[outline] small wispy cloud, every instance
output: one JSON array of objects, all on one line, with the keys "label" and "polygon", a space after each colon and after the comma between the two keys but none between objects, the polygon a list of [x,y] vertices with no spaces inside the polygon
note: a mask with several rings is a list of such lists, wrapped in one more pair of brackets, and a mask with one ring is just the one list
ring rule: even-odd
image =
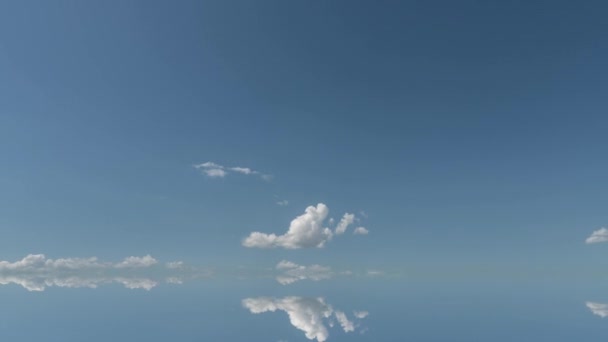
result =
[{"label": "small wispy cloud", "polygon": [[366,235],[370,232],[364,227],[360,226],[361,227],[357,227],[354,231],[353,234],[358,235]]},{"label": "small wispy cloud", "polygon": [[366,318],[369,314],[369,312],[365,311],[354,311],[354,313],[353,313],[356,318],[362,319]]},{"label": "small wispy cloud", "polygon": [[341,311],[335,311],[335,316],[338,321],[345,332],[350,332],[354,331],[355,327],[354,328],[354,323],[348,319],[345,313]]},{"label": "small wispy cloud", "polygon": [[242,301],[242,305],[252,313],[257,314],[266,312],[283,311],[288,314],[291,324],[298,329],[304,332],[308,339],[317,339],[318,342],[322,342],[327,340],[329,336],[329,330],[325,324],[332,326],[331,319],[334,318],[338,321],[344,332],[353,332],[356,328],[355,324],[349,319],[343,311],[335,310],[321,298],[293,297],[278,298],[266,297],[259,297],[257,298],[247,298]]},{"label": "small wispy cloud", "polygon": [[19,285],[30,291],[44,291],[46,287],[53,287],[51,286],[74,288],[84,287],[89,288],[96,288],[101,284],[119,283],[130,289],[141,289],[150,290],[163,281],[175,284],[181,283],[184,278],[194,277],[198,271],[184,267],[183,262],[171,262],[163,265],[149,255],[138,257],[133,256],[116,263],[100,261],[96,258],[74,258],[48,259],[42,254],[31,254],[18,261],[13,262],[5,261],[0,261],[0,285],[15,284]]},{"label": "small wispy cloud", "polygon": [[605,304],[593,302],[586,302],[586,306],[591,310],[594,315],[597,315],[603,318],[608,317],[608,304]]},{"label": "small wispy cloud", "polygon": [[355,218],[354,214],[345,213],[335,229],[335,233],[336,235],[340,235],[344,233],[350,224],[354,223]]},{"label": "small wispy cloud", "polygon": [[327,227],[323,227],[329,212],[328,207],[322,203],[318,203],[317,206],[310,206],[306,208],[304,214],[298,216],[291,221],[288,231],[282,235],[270,234],[258,232],[253,232],[243,240],[242,245],[246,247],[255,248],[272,248],[279,247],[287,249],[312,248],[321,248],[336,235],[340,235],[344,233],[349,225],[355,220],[354,215],[346,213],[336,227],[335,232]]},{"label": "small wispy cloud", "polygon": [[595,231],[584,241],[588,244],[599,243],[604,242],[608,242],[608,229],[603,227],[598,230]]},{"label": "small wispy cloud", "polygon": [[207,176],[211,178],[221,178],[225,177],[231,173],[235,173],[245,175],[252,175],[257,176],[264,180],[268,181],[272,179],[272,175],[266,174],[260,172],[247,167],[229,167],[225,166],[212,162],[203,163],[192,165],[197,169]]},{"label": "small wispy cloud", "polygon": [[287,200],[282,200],[275,203],[280,206],[285,206],[289,205],[289,201]]},{"label": "small wispy cloud", "polygon": [[289,261],[283,260],[276,265],[276,269],[282,273],[276,277],[277,282],[283,285],[291,284],[298,281],[305,280],[319,281],[332,278],[334,275],[330,267],[318,265],[303,266]]}]

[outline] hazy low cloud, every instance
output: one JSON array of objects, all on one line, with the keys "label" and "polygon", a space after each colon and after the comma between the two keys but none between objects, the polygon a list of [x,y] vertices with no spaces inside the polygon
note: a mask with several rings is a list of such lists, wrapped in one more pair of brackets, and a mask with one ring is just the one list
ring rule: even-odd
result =
[{"label": "hazy low cloud", "polygon": [[318,265],[305,266],[296,264],[292,262],[283,260],[277,264],[276,269],[283,273],[276,277],[276,279],[280,284],[285,285],[291,284],[298,281],[305,280],[310,280],[317,281],[329,279],[334,275],[330,267]]},{"label": "hazy low cloud", "polygon": [[608,304],[605,304],[593,302],[586,302],[586,306],[592,311],[592,313],[601,317],[604,318],[608,316]]},{"label": "hazy low cloud", "polygon": [[608,229],[603,227],[598,230],[594,231],[586,240],[585,242],[588,244],[598,243],[603,242],[608,242]]},{"label": "hazy low cloud", "polygon": [[149,255],[141,257],[129,257],[117,263],[99,261],[97,258],[73,258],[49,259],[41,254],[30,254],[21,260],[14,262],[0,261],[0,285],[17,284],[30,291],[42,291],[51,286],[76,288],[80,287],[95,288],[102,284],[119,283],[130,289],[141,289],[150,290],[164,280],[173,283],[180,283],[184,277],[192,277],[196,273],[191,269],[183,268],[183,263],[177,262],[162,264]]},{"label": "hazy low cloud", "polygon": [[142,257],[133,257],[133,256],[125,258],[123,261],[115,265],[116,268],[130,268],[149,267],[158,263],[158,261],[149,255]]},{"label": "hazy low cloud", "polygon": [[236,173],[246,175],[252,175],[257,176],[267,181],[272,179],[272,175],[265,174],[247,167],[229,167],[225,166],[212,162],[206,162],[199,164],[195,164],[194,167],[199,170],[207,176],[211,178],[222,178],[226,176],[231,173]]},{"label": "hazy low cloud", "polygon": [[371,277],[382,276],[386,273],[385,272],[380,270],[367,270],[366,273],[366,275]]},{"label": "hazy low cloud", "polygon": [[[314,247],[321,248],[335,235],[329,227],[323,227],[329,212],[328,206],[320,202],[317,206],[310,206],[306,208],[304,213],[291,221],[288,231],[284,235],[269,234],[258,232],[251,233],[242,243],[243,246],[253,248],[269,248],[280,247],[288,249],[310,248]],[[342,234],[355,218],[354,215],[346,213],[336,228],[336,235]]]},{"label": "hazy low cloud", "polygon": [[355,326],[353,322],[349,320],[345,313],[341,311],[335,310],[321,298],[287,297],[281,299],[268,297],[259,297],[257,298],[247,298],[242,301],[243,306],[255,314],[267,312],[273,312],[278,310],[286,312],[288,314],[291,324],[298,329],[304,331],[305,335],[308,339],[316,339],[320,342],[326,341],[329,336],[329,332],[326,323],[330,325],[332,316],[338,321],[345,332],[351,332],[355,330]]}]

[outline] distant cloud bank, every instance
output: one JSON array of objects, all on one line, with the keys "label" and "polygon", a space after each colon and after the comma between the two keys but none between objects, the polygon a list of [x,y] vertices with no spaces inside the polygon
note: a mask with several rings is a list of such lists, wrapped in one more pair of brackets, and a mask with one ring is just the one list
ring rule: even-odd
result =
[{"label": "distant cloud bank", "polygon": [[[306,208],[304,213],[291,221],[288,231],[282,235],[269,234],[258,232],[253,232],[243,240],[242,245],[251,248],[272,248],[279,247],[287,249],[314,248],[321,248],[336,235],[342,235],[353,222],[358,219],[353,214],[345,213],[341,220],[337,225],[334,231],[327,227],[323,227],[329,213],[328,207],[324,203],[320,203],[315,206],[310,206]],[[355,232],[355,234],[367,234],[368,231],[362,227],[358,227],[359,233]]]},{"label": "distant cloud bank", "polygon": [[225,166],[212,162],[203,163],[192,165],[197,169],[207,176],[211,178],[221,178],[225,177],[229,174],[234,173],[245,175],[251,175],[256,176],[264,180],[268,181],[272,179],[272,175],[266,174],[260,172],[247,167],[229,167]]},{"label": "distant cloud bank", "polygon": [[0,285],[17,284],[30,291],[44,291],[46,287],[53,287],[51,286],[74,288],[84,287],[89,288],[95,288],[102,284],[119,283],[130,289],[140,289],[149,290],[156,286],[163,281],[176,284],[181,283],[183,278],[194,275],[192,270],[184,267],[182,262],[171,262],[163,265],[149,255],[141,257],[127,257],[123,261],[115,263],[109,262],[102,262],[95,258],[73,258],[49,259],[41,254],[31,254],[16,262],[0,261]]},{"label": "distant cloud bank", "polygon": [[338,321],[344,332],[354,332],[358,326],[351,320],[347,316],[343,311],[335,310],[321,298],[289,297],[282,298],[262,297],[256,298],[247,298],[242,301],[243,306],[252,313],[257,314],[266,312],[283,311],[288,314],[291,324],[298,329],[304,332],[308,339],[316,339],[320,342],[326,341],[329,336],[329,332],[326,323],[333,327],[332,318]]}]

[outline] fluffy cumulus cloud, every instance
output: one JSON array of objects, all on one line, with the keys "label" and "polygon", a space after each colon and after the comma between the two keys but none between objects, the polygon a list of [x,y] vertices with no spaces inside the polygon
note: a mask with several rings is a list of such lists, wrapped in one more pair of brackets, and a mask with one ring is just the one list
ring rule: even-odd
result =
[{"label": "fluffy cumulus cloud", "polygon": [[586,306],[592,311],[592,313],[601,317],[604,318],[608,316],[608,304],[605,304],[593,302],[586,302]]},{"label": "fluffy cumulus cloud", "polygon": [[272,179],[272,175],[265,174],[247,167],[229,167],[225,166],[212,162],[204,162],[206,163],[195,164],[194,167],[210,178],[222,178],[232,173],[235,173],[245,175],[253,175],[261,178],[268,181]]},{"label": "fluffy cumulus cloud", "polygon": [[330,335],[326,323],[329,324],[332,317],[338,321],[345,332],[351,332],[355,330],[355,326],[348,318],[344,312],[335,310],[321,298],[288,297],[282,298],[259,297],[257,298],[247,298],[242,301],[243,306],[251,312],[257,314],[267,312],[282,311],[286,312],[292,325],[298,329],[303,331],[308,339],[316,339],[320,342],[326,341]]},{"label": "fluffy cumulus cloud", "polygon": [[[328,207],[324,203],[320,203],[315,206],[310,206],[306,208],[304,213],[291,221],[288,231],[282,235],[270,234],[258,232],[253,232],[246,238],[242,242],[243,246],[253,248],[272,248],[279,247],[288,249],[311,248],[321,248],[334,237],[334,233],[329,227],[323,227],[329,213]],[[354,215],[346,213],[336,228],[335,233],[337,235],[343,234],[347,227],[355,220]]]},{"label": "fluffy cumulus cloud", "polygon": [[323,227],[323,222],[327,217],[329,210],[325,204],[320,203],[316,206],[310,206],[306,208],[305,213],[293,219],[287,232],[283,235],[267,234],[259,232],[253,232],[242,242],[245,247],[269,248],[276,247],[281,247],[289,249],[294,249],[310,247],[323,247],[327,241],[331,240],[333,234],[331,230]]},{"label": "fluffy cumulus cloud", "polygon": [[165,278],[175,280],[194,274],[192,270],[181,268],[176,270],[175,265],[182,265],[181,261],[164,264],[159,264],[157,260],[149,255],[141,257],[129,257],[117,263],[99,261],[97,258],[73,258],[49,259],[41,254],[31,254],[16,262],[0,261],[0,285],[17,284],[30,291],[42,291],[51,286],[75,288],[82,287],[95,288],[102,284],[115,283],[121,284],[130,289],[141,289],[150,290]]},{"label": "fluffy cumulus cloud", "polygon": [[603,227],[598,230],[594,231],[586,240],[585,242],[588,244],[598,243],[603,242],[608,242],[608,229]]},{"label": "fluffy cumulus cloud", "polygon": [[275,278],[280,284],[285,285],[291,284],[298,281],[305,280],[310,280],[317,281],[329,279],[334,275],[330,267],[315,265],[305,266],[296,264],[292,262],[283,260],[277,264],[276,269],[282,273]]}]

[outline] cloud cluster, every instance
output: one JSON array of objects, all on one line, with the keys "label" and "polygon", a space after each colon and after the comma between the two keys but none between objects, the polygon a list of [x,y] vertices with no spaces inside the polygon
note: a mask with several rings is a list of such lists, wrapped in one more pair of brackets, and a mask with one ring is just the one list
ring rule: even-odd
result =
[{"label": "cloud cluster", "polygon": [[608,229],[603,227],[598,230],[595,231],[587,238],[585,242],[588,244],[599,243],[604,242],[608,242]]},{"label": "cloud cluster", "polygon": [[176,271],[175,265],[182,265],[180,261],[163,265],[149,255],[141,257],[129,257],[120,262],[115,263],[109,262],[102,262],[95,258],[73,258],[49,259],[41,254],[30,254],[21,260],[14,262],[0,261],[0,285],[17,284],[30,291],[44,291],[46,287],[56,286],[61,287],[77,288],[82,287],[95,288],[102,284],[119,283],[130,289],[141,289],[150,290],[164,279],[173,279],[173,284],[178,279],[182,279],[185,274]]},{"label": "cloud cluster", "polygon": [[302,280],[310,280],[317,281],[329,279],[334,275],[330,267],[318,265],[302,266],[289,261],[283,260],[277,264],[276,269],[283,272],[275,278],[281,285],[287,285]]},{"label": "cloud cluster", "polygon": [[288,314],[291,324],[298,329],[304,331],[305,335],[308,339],[316,339],[320,342],[326,341],[329,336],[329,331],[325,324],[326,320],[331,326],[331,318],[333,317],[338,321],[345,332],[351,332],[355,330],[355,324],[348,318],[344,312],[335,310],[321,298],[288,297],[282,298],[259,297],[257,298],[247,298],[242,301],[243,306],[255,314],[263,313],[268,311],[273,312],[278,310],[286,312]]},{"label": "cloud cluster", "polygon": [[586,306],[592,311],[592,313],[601,317],[604,318],[608,316],[608,304],[597,303],[593,302],[586,302]]},{"label": "cloud cluster", "polygon": [[206,163],[196,164],[193,167],[199,170],[207,176],[211,178],[222,178],[226,176],[230,173],[236,173],[246,175],[252,175],[257,176],[264,180],[268,181],[272,179],[272,175],[265,174],[247,167],[228,167],[212,162],[204,162]]},{"label": "cloud cluster", "polygon": [[323,225],[329,213],[328,207],[324,203],[320,203],[315,206],[310,206],[306,208],[304,213],[291,221],[288,231],[282,235],[269,234],[258,232],[253,232],[243,240],[242,245],[246,247],[255,248],[272,248],[279,247],[288,249],[311,248],[321,248],[336,235],[340,235],[344,233],[349,225],[353,223],[356,219],[354,215],[346,213],[336,227],[335,232]]}]

